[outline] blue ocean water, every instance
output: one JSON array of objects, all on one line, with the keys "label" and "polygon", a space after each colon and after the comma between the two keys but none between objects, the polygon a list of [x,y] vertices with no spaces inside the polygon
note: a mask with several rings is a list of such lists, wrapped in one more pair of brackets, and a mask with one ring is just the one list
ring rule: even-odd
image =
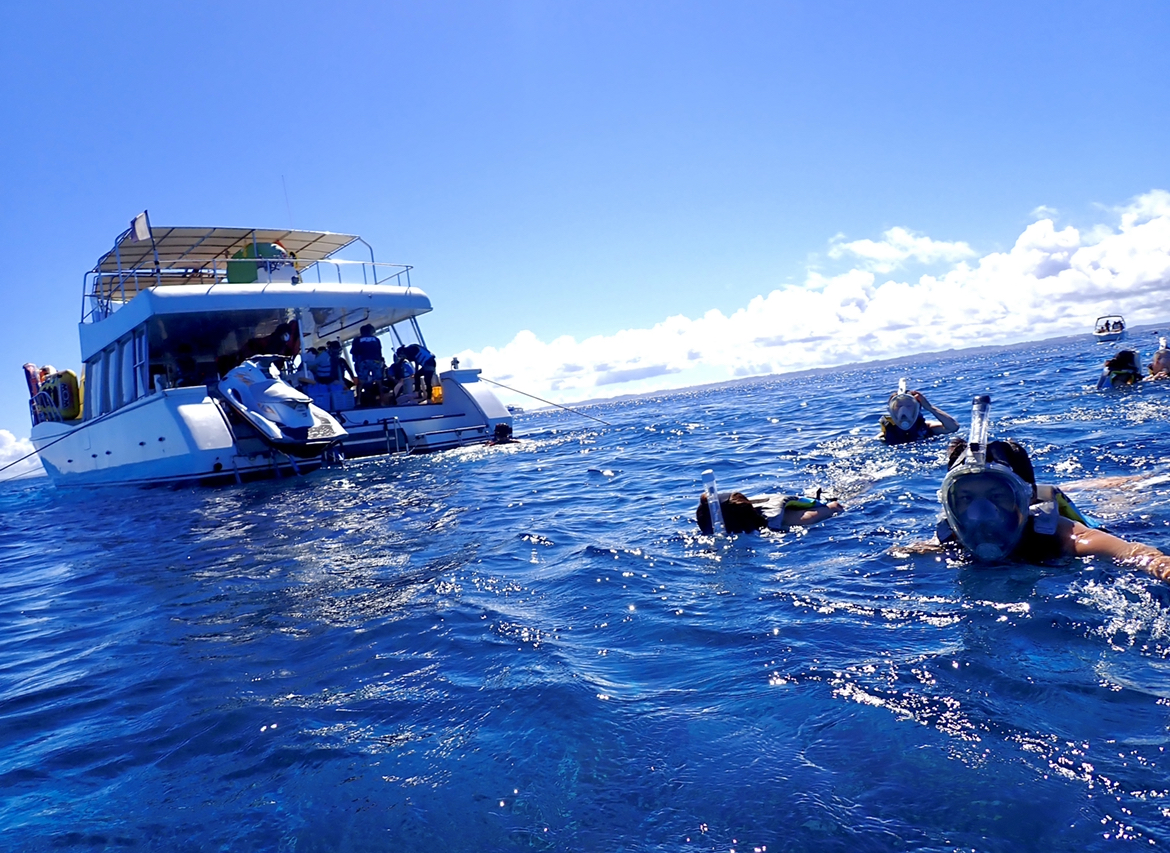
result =
[{"label": "blue ocean water", "polygon": [[[1043,482],[1144,474],[1144,482],[1072,484],[1077,503],[1120,534],[1170,550],[1170,383],[1105,394],[1092,390],[1101,361],[1116,348],[1085,340],[919,359],[916,363],[673,393],[588,408],[610,427],[560,411],[521,416],[519,444],[359,462],[295,479],[224,488],[57,490],[41,480],[0,487],[0,849],[17,851],[732,850],[1142,850],[1170,842],[1170,588],[1101,559],[995,569],[957,566],[897,549],[932,535],[947,439],[891,449],[875,441],[877,415],[902,374],[966,426],[973,393],[993,395],[994,435],[1024,441]],[[703,468],[714,467],[723,486],[753,493],[822,487],[848,504],[845,514],[804,532],[740,537],[723,546],[698,535],[692,516]],[[1156,340],[1148,333],[1136,342],[1148,356]]]}]

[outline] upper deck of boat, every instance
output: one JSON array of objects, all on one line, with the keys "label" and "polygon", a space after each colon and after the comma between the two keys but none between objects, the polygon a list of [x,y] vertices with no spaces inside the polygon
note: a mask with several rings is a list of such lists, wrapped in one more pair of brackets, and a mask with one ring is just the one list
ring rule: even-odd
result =
[{"label": "upper deck of boat", "polygon": [[[141,292],[165,288],[191,288],[205,294],[216,287],[227,286],[236,293],[241,286],[259,290],[273,284],[386,285],[410,288],[409,265],[376,263],[372,248],[360,236],[320,231],[215,227],[170,227],[152,226],[137,230],[133,226],[118,237],[112,249],[101,256],[94,268],[86,272],[83,290],[82,323],[94,323],[106,318]],[[358,243],[369,251],[369,260],[344,260],[335,256]],[[232,266],[256,272],[254,281],[233,281]],[[279,245],[287,254],[287,258],[260,257],[264,247]]]}]

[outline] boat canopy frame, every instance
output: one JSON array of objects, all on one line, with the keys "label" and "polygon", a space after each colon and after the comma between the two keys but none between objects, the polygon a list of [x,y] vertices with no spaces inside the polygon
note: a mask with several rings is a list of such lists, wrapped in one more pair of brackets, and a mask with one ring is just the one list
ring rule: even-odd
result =
[{"label": "boat canopy frame", "polygon": [[[410,265],[376,263],[372,246],[359,236],[319,231],[214,227],[192,227],[148,226],[149,239],[140,239],[133,225],[118,236],[112,249],[100,257],[93,269],[86,272],[83,283],[82,324],[100,322],[143,291],[178,285],[204,285],[209,288],[229,283],[228,264],[256,265],[255,286],[281,282],[296,284],[306,280],[305,275],[315,270],[317,284],[334,277],[323,272],[331,266],[338,284],[357,283],[359,270],[361,285],[394,285],[410,290]],[[369,260],[344,260],[333,256],[358,242],[369,251]],[[261,257],[261,246],[278,244],[290,255],[286,258]],[[274,270],[291,265],[291,274],[273,276]],[[253,257],[232,257],[250,249]]]}]

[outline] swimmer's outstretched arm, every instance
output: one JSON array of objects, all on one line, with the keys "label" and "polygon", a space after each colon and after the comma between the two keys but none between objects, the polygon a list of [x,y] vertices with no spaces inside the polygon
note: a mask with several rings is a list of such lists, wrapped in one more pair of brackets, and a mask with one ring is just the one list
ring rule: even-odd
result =
[{"label": "swimmer's outstretched arm", "polygon": [[1170,558],[1154,547],[1125,540],[1101,530],[1091,529],[1080,523],[1061,517],[1057,532],[1061,539],[1064,553],[1071,556],[1104,556],[1116,559],[1123,563],[1140,569],[1162,580],[1170,580]]},{"label": "swimmer's outstretched arm", "polygon": [[942,410],[935,407],[918,391],[912,391],[911,394],[918,402],[922,408],[929,412],[939,419],[940,424],[936,426],[931,426],[931,435],[951,434],[958,431],[959,425],[955,419],[947,413]]},{"label": "swimmer's outstretched arm", "polygon": [[809,509],[785,509],[783,515],[783,528],[785,529],[796,526],[808,526],[829,518],[843,511],[841,504],[835,500],[825,504]]}]

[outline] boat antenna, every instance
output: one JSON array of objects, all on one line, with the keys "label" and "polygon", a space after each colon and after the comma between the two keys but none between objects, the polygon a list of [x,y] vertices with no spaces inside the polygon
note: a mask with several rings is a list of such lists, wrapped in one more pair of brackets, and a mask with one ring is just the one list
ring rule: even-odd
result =
[{"label": "boat antenna", "polygon": [[287,188],[287,185],[285,181],[285,177],[282,173],[281,177],[283,190],[286,203],[286,209],[288,213],[290,229],[294,229],[293,221]]},{"label": "boat antenna", "polygon": [[513,392],[532,398],[541,402],[586,418],[597,421],[608,426],[612,426],[610,423],[602,419],[582,412],[569,407],[552,402],[539,397],[533,394],[519,390],[481,376],[481,380]]}]

